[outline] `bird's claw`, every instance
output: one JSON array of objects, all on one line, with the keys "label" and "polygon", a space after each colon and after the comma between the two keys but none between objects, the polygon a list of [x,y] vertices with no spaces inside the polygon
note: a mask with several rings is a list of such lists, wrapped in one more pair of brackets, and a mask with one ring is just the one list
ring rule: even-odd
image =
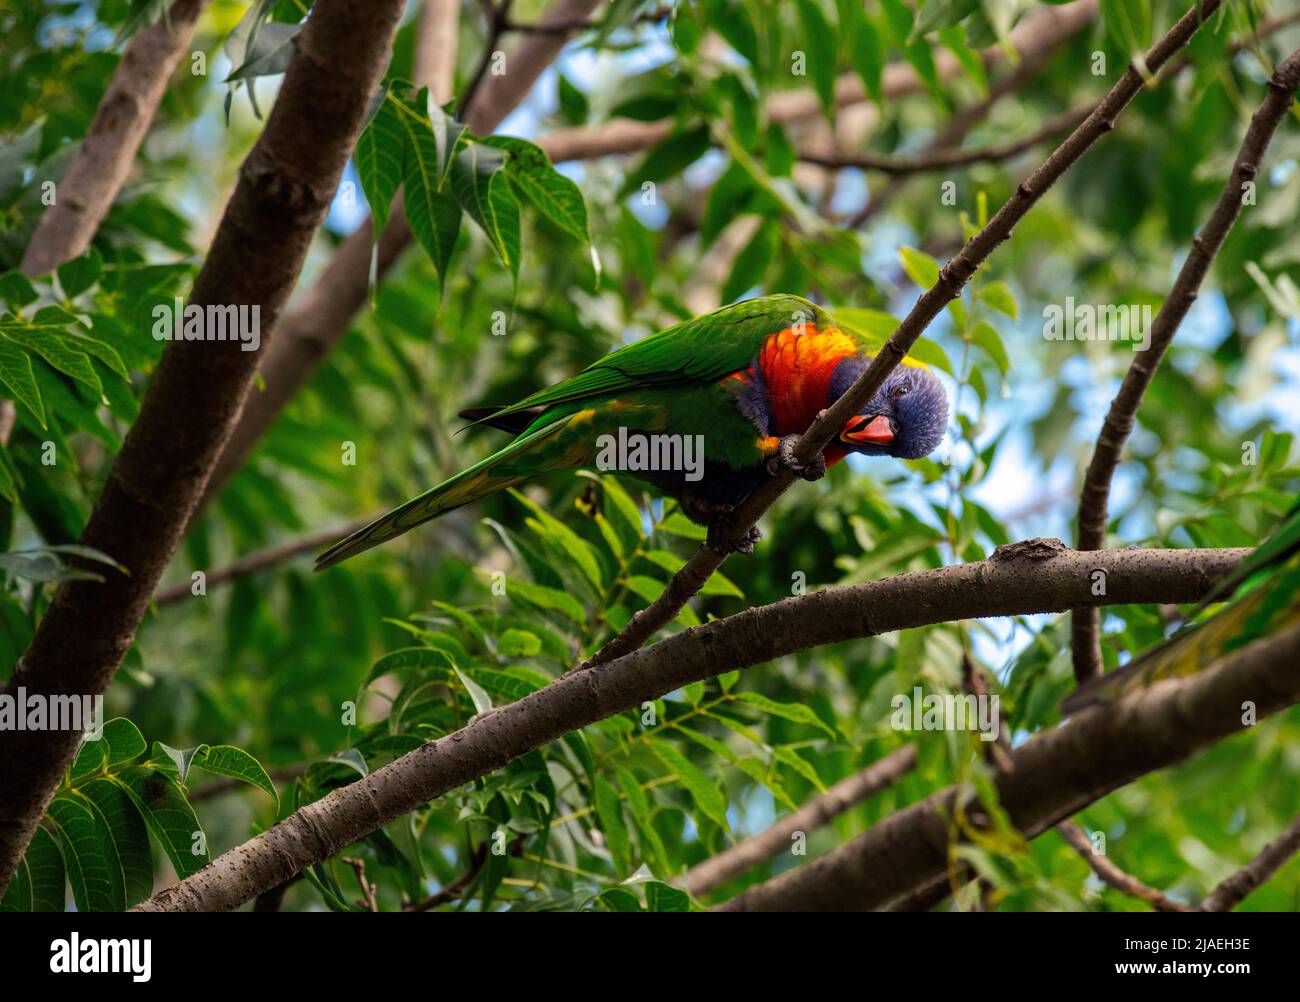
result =
[{"label": "bird's claw", "polygon": [[732,520],[725,515],[712,521],[709,525],[704,547],[719,556],[724,557],[736,552],[748,555],[753,555],[755,544],[763,537],[757,526],[752,526],[738,539],[733,538],[734,528]]},{"label": "bird's claw", "polygon": [[815,481],[825,476],[826,472],[825,455],[819,452],[813,461],[806,464],[799,461],[795,455],[795,450],[801,440],[801,435],[793,434],[785,436],[781,439],[776,453],[768,461],[768,471],[775,476],[782,467],[788,469],[796,475],[807,481]]}]

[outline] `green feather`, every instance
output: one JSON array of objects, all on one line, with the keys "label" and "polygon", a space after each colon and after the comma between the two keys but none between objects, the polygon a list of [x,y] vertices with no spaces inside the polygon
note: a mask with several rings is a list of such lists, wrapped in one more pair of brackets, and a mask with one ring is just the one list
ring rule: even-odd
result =
[{"label": "green feather", "polygon": [[529,408],[578,402],[638,389],[674,383],[710,383],[748,366],[768,336],[803,321],[820,327],[832,323],[828,314],[816,305],[798,296],[774,295],[745,301],[676,325],[610,353],[575,376],[498,411],[495,418]]},{"label": "green feather", "polygon": [[564,415],[524,434],[501,450],[437,486],[385,514],[332,546],[317,557],[314,570],[320,571],[402,534],[416,526],[454,509],[527,480],[541,472],[540,464],[527,461],[552,441],[570,423],[571,415]]}]

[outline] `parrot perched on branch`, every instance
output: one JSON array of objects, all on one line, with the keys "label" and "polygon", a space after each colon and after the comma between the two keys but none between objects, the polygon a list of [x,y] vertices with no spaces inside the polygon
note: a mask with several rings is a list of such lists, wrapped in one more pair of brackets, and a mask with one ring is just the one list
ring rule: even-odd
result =
[{"label": "parrot perched on branch", "polygon": [[[745,301],[669,328],[610,353],[576,375],[509,406],[463,411],[460,416],[517,434],[505,448],[365,526],[318,555],[318,571],[404,533],[425,521],[548,472],[594,465],[629,473],[678,499],[686,516],[710,529],[709,544],[717,548],[731,511],[782,464],[811,480],[850,453],[916,459],[927,455],[940,443],[947,425],[948,403],[942,384],[924,364],[906,357],[864,409],[849,419],[815,463],[800,468],[792,452],[802,432],[864,372],[880,343],[835,322],[827,312],[799,296],[776,295]],[[607,458],[631,457],[628,444],[649,456],[671,454],[678,462],[650,469],[635,461],[610,465]],[[756,530],[738,548],[751,552]]]},{"label": "parrot perched on branch", "polygon": [[[1132,660],[1129,664],[1084,684],[1062,702],[1062,713],[1068,715],[1093,704],[1103,703],[1148,686],[1161,679],[1190,675],[1254,641],[1300,619],[1300,503],[1294,506],[1273,533],[1252,552],[1202,600],[1185,625],[1169,639]],[[1209,608],[1220,603],[1228,603],[1211,614]]]}]

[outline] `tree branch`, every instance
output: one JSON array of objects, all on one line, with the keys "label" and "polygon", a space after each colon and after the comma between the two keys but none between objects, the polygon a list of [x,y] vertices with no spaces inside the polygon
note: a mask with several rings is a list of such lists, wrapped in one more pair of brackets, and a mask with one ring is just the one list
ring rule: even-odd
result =
[{"label": "tree branch", "polygon": [[1032,133],[1014,142],[968,149],[941,147],[913,156],[906,156],[895,153],[819,153],[815,151],[801,151],[799,157],[804,163],[833,169],[852,168],[875,170],[898,177],[944,168],[1010,159],[1045,142],[1053,136],[1075,129],[1092,113],[1094,105],[1090,104],[1085,108],[1072,108],[1060,114]]},{"label": "tree branch", "polygon": [[57,201],[44,212],[24,253],[20,270],[29,277],[43,275],[85,252],[134,165],[137,152],[151,124],[165,90],[183,55],[188,51],[199,20],[211,0],[177,0],[159,21],[136,34],[128,45],[82,141],[57,186]]},{"label": "tree branch", "polygon": [[1083,859],[1098,877],[1108,885],[1124,893],[1137,897],[1150,903],[1156,910],[1164,912],[1185,912],[1191,909],[1170,899],[1163,893],[1124,871],[1105,856],[1095,851],[1092,841],[1080,825],[1072,820],[1063,820],[1055,826],[1058,833]]},{"label": "tree branch", "polygon": [[700,897],[737,876],[789,850],[795,833],[808,833],[825,825],[878,792],[892,785],[916,766],[916,745],[908,744],[841,781],[763,831],[730,847],[724,851],[688,870],[677,883],[695,897]]},{"label": "tree branch", "polygon": [[[1061,611],[1081,603],[1122,604],[1197,600],[1248,551],[1240,550],[1105,551],[1078,555],[1056,540],[1033,540],[1000,548],[986,561],[905,574],[866,584],[825,590],[757,608],[683,632],[582,673],[572,672],[527,697],[475,719],[460,731],[426,745],[307,806],[139,907],[156,910],[230,910],[410,811],[576,729],[732,668],[757,664],[818,645],[956,619]],[[1099,566],[1108,573],[1108,595],[1093,596],[1090,573]]]},{"label": "tree branch", "polygon": [[[9,683],[8,692],[23,687],[29,696],[102,694],[127,650],[252,381],[257,355],[236,341],[174,341],[166,349],[135,421],[113,465],[79,542],[113,556],[129,573],[106,572],[104,581],[68,581],[61,584]],[[294,43],[294,53],[267,124],[241,168],[240,179],[189,298],[189,306],[258,306],[264,344],[298,275],[310,241],[331,200],[386,62],[403,3],[387,0],[360,5],[337,0],[319,0]],[[80,734],[69,731],[0,730],[0,892],[8,883],[52,795],[77,748]]]},{"label": "tree branch", "polygon": [[[813,422],[795,450],[797,459],[806,465],[825,448],[847,419],[870,400],[941,310],[959,295],[974,272],[1011,233],[1015,225],[1042,196],[1100,137],[1113,128],[1117,117],[1144,85],[1144,75],[1131,65],[1085,120],[1019,187],[991,220],[945,265],[936,284],[925,291],[859,379]],[[726,558],[713,548],[701,547],[674,576],[656,601],[635,614],[620,634],[607,643],[578,669],[602,663],[637,648],[677,616],[684,604],[695,596]],[[1202,23],[1216,11],[1220,0],[1199,1],[1146,53],[1145,64],[1153,74],[1188,43]],[[788,469],[762,483],[733,513],[731,539],[738,542],[778,498],[793,484],[797,476]]]},{"label": "tree branch", "polygon": [[1089,106],[1068,110],[1053,118],[1029,136],[1011,143],[965,149],[940,147],[913,156],[867,152],[852,154],[824,154],[813,151],[801,151],[798,155],[802,162],[833,169],[852,167],[875,170],[899,177],[943,168],[983,162],[994,162],[1010,159],[1063,132],[1073,130],[1090,114],[1094,106]]},{"label": "tree branch", "polygon": [[[999,802],[1015,827],[1031,839],[1099,798],[1147,773],[1176,764],[1211,743],[1245,728],[1241,707],[1248,702],[1255,706],[1260,718],[1300,702],[1300,627],[1292,627],[1279,635],[1259,641],[1221,660],[1208,670],[1189,677],[1163,681],[1117,703],[1093,707],[1071,718],[1069,724],[1036,736],[1013,752],[1013,768],[995,778]],[[945,872],[949,858],[949,819],[957,806],[957,787],[950,787],[895,814],[837,850],[801,868],[749,889],[717,910],[726,911],[868,910],[888,906],[892,901],[926,887]]]},{"label": "tree branch", "polygon": [[[311,534],[243,556],[226,566],[205,574],[204,587],[208,588],[254,574],[302,555],[313,553],[323,546],[368,524],[369,520],[363,519],[342,527]],[[155,604],[162,607],[176,603],[192,596],[192,583],[180,582],[172,586],[158,590],[154,597]]]},{"label": "tree branch", "polygon": [[1300,851],[1300,817],[1298,817],[1251,862],[1218,885],[1200,904],[1198,910],[1217,912],[1231,911],[1252,892],[1266,881],[1294,855]]},{"label": "tree branch", "polygon": [[[1252,187],[1270,140],[1291,107],[1293,96],[1300,87],[1300,49],[1278,65],[1268,83],[1269,94],[1253,116],[1229,177],[1208,220],[1195,238],[1168,297],[1152,322],[1148,349],[1137,352],[1102,425],[1080,494],[1079,511],[1078,550],[1094,550],[1104,545],[1111,482],[1145,393],[1179,327],[1197,297],[1198,289],[1242,209],[1248,187]],[[1095,611],[1083,610],[1072,617],[1072,648],[1075,676],[1080,684],[1102,673],[1099,619]]]}]

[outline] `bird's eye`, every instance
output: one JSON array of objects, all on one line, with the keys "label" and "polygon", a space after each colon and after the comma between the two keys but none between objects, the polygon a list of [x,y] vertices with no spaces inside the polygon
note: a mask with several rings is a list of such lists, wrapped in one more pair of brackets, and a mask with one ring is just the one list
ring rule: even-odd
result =
[{"label": "bird's eye", "polygon": [[911,388],[905,385],[904,386],[900,386],[895,389],[892,394],[894,399],[898,399],[906,395]]}]

